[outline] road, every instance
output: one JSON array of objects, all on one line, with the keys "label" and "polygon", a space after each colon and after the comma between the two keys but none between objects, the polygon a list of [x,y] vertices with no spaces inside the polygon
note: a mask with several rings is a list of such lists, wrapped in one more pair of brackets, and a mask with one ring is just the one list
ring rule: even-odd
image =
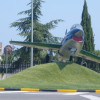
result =
[{"label": "road", "polygon": [[80,92],[74,93],[66,93],[52,92],[27,92],[13,91],[14,92],[8,91],[0,91],[0,100],[100,100],[100,93],[89,93],[81,92],[79,93]]}]

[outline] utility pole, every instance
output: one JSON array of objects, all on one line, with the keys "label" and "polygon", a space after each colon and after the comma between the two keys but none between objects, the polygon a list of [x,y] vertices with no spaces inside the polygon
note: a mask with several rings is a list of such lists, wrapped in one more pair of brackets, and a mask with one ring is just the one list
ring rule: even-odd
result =
[{"label": "utility pole", "polygon": [[7,45],[4,49],[4,53],[6,56],[6,77],[7,79],[8,69],[8,54],[9,56],[12,52],[12,47],[9,45]]},{"label": "utility pole", "polygon": [[8,69],[8,49],[6,47],[6,77],[7,79]]},{"label": "utility pole", "polygon": [[[31,42],[33,42],[33,0],[32,1],[32,9],[31,7],[32,11],[31,22]],[[31,46],[31,66],[33,66],[33,48]]]}]

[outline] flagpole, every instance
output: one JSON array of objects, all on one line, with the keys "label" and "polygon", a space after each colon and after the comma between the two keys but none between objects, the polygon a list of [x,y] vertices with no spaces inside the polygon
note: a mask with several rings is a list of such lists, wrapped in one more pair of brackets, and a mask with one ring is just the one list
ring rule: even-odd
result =
[{"label": "flagpole", "polygon": [[[31,42],[33,42],[33,0],[32,1],[32,9],[31,7],[32,11],[31,22]],[[31,66],[33,66],[33,48],[31,46]]]}]

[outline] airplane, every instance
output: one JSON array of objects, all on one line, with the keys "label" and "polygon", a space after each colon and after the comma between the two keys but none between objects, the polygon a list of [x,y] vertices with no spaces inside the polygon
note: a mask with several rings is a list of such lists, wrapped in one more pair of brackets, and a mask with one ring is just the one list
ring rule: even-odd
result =
[{"label": "airplane", "polygon": [[58,61],[67,61],[65,60],[73,61],[73,57],[76,56],[83,57],[83,56],[87,59],[98,62],[100,62],[100,57],[93,54],[87,51],[83,50],[82,49],[84,42],[84,38],[85,34],[83,29],[81,25],[80,24],[77,24],[73,25],[68,33],[66,31],[64,39],[61,41],[61,44],[47,43],[32,42],[28,42],[14,41],[10,41],[10,44],[18,45],[23,46],[36,48],[46,50],[50,50],[54,52],[57,52],[58,54]]}]

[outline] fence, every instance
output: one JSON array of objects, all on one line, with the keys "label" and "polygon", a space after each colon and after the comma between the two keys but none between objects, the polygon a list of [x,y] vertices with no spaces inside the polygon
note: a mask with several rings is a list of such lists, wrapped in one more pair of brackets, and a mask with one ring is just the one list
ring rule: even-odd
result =
[{"label": "fence", "polygon": [[[31,66],[30,65],[30,64],[25,63],[23,64],[16,64],[18,65],[14,64],[8,64],[7,67],[8,65],[7,72],[8,73],[16,73],[21,71]],[[1,64],[0,67],[0,73],[6,73],[6,68],[6,64]]]},{"label": "fence", "polygon": [[[30,67],[30,64],[29,63],[25,63],[23,64],[8,64],[7,73],[16,73],[21,71],[25,69]],[[85,61],[86,63],[82,65],[84,66],[99,73],[100,73],[100,63],[99,63],[85,59]],[[1,64],[0,67],[0,73],[6,73],[6,64],[4,63],[5,64]],[[81,65],[82,64],[81,61],[82,63],[82,58],[80,57],[75,57],[74,60],[75,58],[74,62]]]}]

